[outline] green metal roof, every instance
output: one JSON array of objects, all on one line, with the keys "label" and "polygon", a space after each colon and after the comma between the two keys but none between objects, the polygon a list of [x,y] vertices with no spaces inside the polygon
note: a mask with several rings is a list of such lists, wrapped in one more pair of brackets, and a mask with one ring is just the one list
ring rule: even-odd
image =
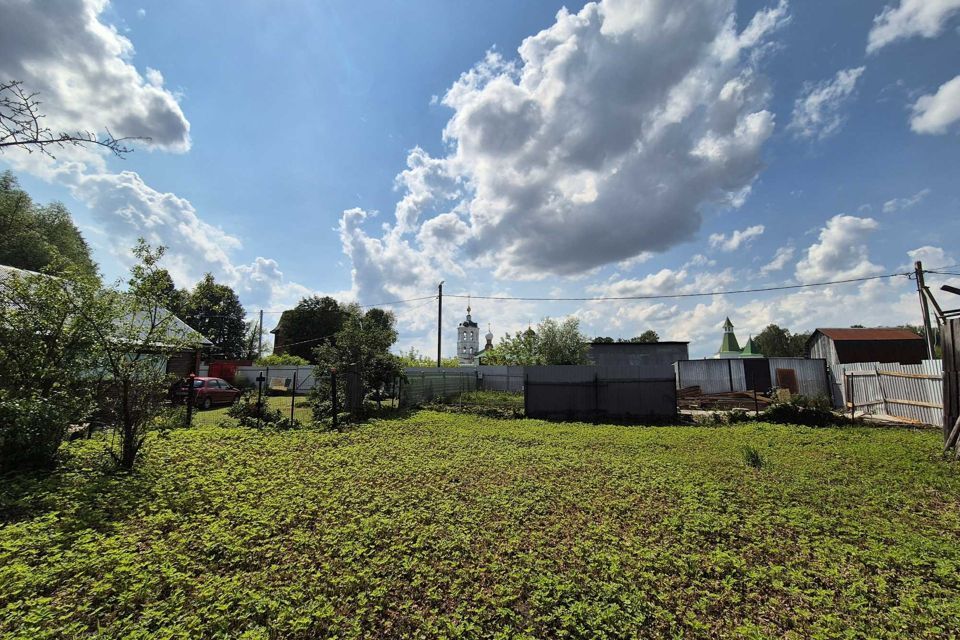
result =
[{"label": "green metal roof", "polygon": [[749,356],[762,357],[763,354],[760,353],[752,336],[748,340],[747,344],[741,351],[741,356]]},{"label": "green metal roof", "polygon": [[733,330],[733,326],[728,317],[723,325],[724,329],[724,333],[721,345],[719,351],[721,353],[728,352],[740,352],[741,350]]}]

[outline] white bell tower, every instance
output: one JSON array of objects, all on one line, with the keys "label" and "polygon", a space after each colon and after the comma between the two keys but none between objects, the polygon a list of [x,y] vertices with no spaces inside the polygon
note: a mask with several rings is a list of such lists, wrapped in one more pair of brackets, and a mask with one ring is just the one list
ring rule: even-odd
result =
[{"label": "white bell tower", "polygon": [[476,355],[479,351],[479,343],[480,337],[478,324],[472,321],[470,303],[468,298],[467,314],[465,320],[458,325],[457,355],[460,365],[471,365],[475,364]]}]

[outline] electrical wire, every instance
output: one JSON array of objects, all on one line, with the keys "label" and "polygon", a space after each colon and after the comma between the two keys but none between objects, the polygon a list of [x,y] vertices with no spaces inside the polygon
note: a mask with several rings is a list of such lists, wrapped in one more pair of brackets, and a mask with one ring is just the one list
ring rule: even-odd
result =
[{"label": "electrical wire", "polygon": [[499,301],[576,301],[580,302],[666,299],[704,297],[745,293],[753,293],[797,289],[843,284],[898,277],[909,276],[911,272],[905,272],[821,282],[746,289],[704,292],[697,292],[666,294],[655,294],[632,296],[572,297],[485,296],[448,294],[449,298],[468,299],[466,298]]}]

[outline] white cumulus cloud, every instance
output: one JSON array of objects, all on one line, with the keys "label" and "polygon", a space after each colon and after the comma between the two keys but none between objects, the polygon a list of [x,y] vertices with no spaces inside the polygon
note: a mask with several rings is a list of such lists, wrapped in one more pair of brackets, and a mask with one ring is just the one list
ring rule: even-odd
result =
[{"label": "white cumulus cloud", "polygon": [[936,93],[921,96],[912,107],[911,128],[914,132],[924,134],[942,134],[947,132],[950,126],[960,120],[960,74],[940,86]]},{"label": "white cumulus cloud", "polygon": [[436,159],[417,148],[398,182],[404,192],[386,229],[376,238],[365,227],[369,213],[346,212],[340,229],[345,252],[354,259],[354,280],[361,293],[399,291],[407,281],[389,274],[408,273],[416,282],[429,273],[431,283],[446,268],[427,247],[438,237],[457,237],[457,243],[446,247],[457,265],[491,269],[499,278],[536,279],[550,274],[577,275],[609,263],[637,264],[630,259],[665,250],[694,236],[701,223],[701,208],[713,204],[732,206],[742,203],[761,167],[761,149],[773,131],[773,115],[765,108],[770,95],[755,63],[773,31],[788,20],[785,1],[759,12],[738,31],[733,0],[650,0],[642,3],[608,0],[588,4],[576,14],[561,9],[552,26],[524,40],[514,60],[493,52],[459,78],[441,99],[453,112],[442,133],[451,153]]},{"label": "white cumulus cloud", "polygon": [[163,86],[162,75],[155,71],[144,78],[130,62],[134,52],[133,44],[113,27],[100,21],[100,15],[108,4],[106,0],[59,0],[55,2],[0,0],[0,80],[21,80],[28,91],[38,92],[49,124],[56,131],[84,130],[102,133],[106,127],[117,137],[134,136],[151,138],[150,146],[171,151],[186,151],[190,148],[189,124],[174,94]]},{"label": "white cumulus cloud", "polygon": [[788,245],[778,248],[770,262],[763,266],[760,270],[761,274],[765,276],[784,269],[788,263],[792,260],[795,254],[795,250],[793,246]]},{"label": "white cumulus cloud", "polygon": [[843,107],[854,95],[857,82],[865,70],[865,66],[841,70],[831,79],[812,84],[806,84],[794,104],[791,123],[788,128],[798,137],[823,139],[839,131],[845,120]]},{"label": "white cumulus cloud", "polygon": [[867,53],[875,53],[885,46],[898,40],[918,36],[929,38],[935,37],[941,33],[949,19],[960,11],[960,0],[900,0],[899,5],[887,5],[882,12],[874,18],[874,24],[868,35]]},{"label": "white cumulus cloud", "polygon": [[725,234],[719,233],[709,235],[709,243],[711,247],[720,249],[725,252],[731,252],[746,246],[755,238],[763,234],[765,229],[764,225],[755,225],[742,230],[736,230],[731,233],[729,237]]},{"label": "white cumulus cloud", "polygon": [[795,273],[798,280],[805,283],[821,281],[828,281],[862,277],[876,274],[882,271],[882,267],[870,262],[866,236],[880,227],[873,218],[864,218],[841,214],[830,218],[820,232],[818,240],[808,248],[805,257],[797,263]]}]

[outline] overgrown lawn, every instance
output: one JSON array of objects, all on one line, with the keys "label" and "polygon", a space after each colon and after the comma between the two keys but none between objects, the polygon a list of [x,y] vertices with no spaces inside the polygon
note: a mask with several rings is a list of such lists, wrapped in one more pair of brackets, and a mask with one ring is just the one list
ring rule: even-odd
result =
[{"label": "overgrown lawn", "polygon": [[[48,476],[4,480],[0,497],[0,636],[14,638],[111,638],[528,637],[820,637],[949,637],[960,629],[960,471],[939,458],[939,432],[867,428],[815,429],[749,423],[728,427],[628,427],[499,420],[424,411],[404,419],[379,421],[342,434],[307,431],[264,433],[236,428],[201,427],[150,440],[144,464],[135,476],[109,475],[99,464],[105,442],[96,440],[72,443],[64,469]],[[756,469],[745,462],[744,447],[756,449],[763,465]]]}]

